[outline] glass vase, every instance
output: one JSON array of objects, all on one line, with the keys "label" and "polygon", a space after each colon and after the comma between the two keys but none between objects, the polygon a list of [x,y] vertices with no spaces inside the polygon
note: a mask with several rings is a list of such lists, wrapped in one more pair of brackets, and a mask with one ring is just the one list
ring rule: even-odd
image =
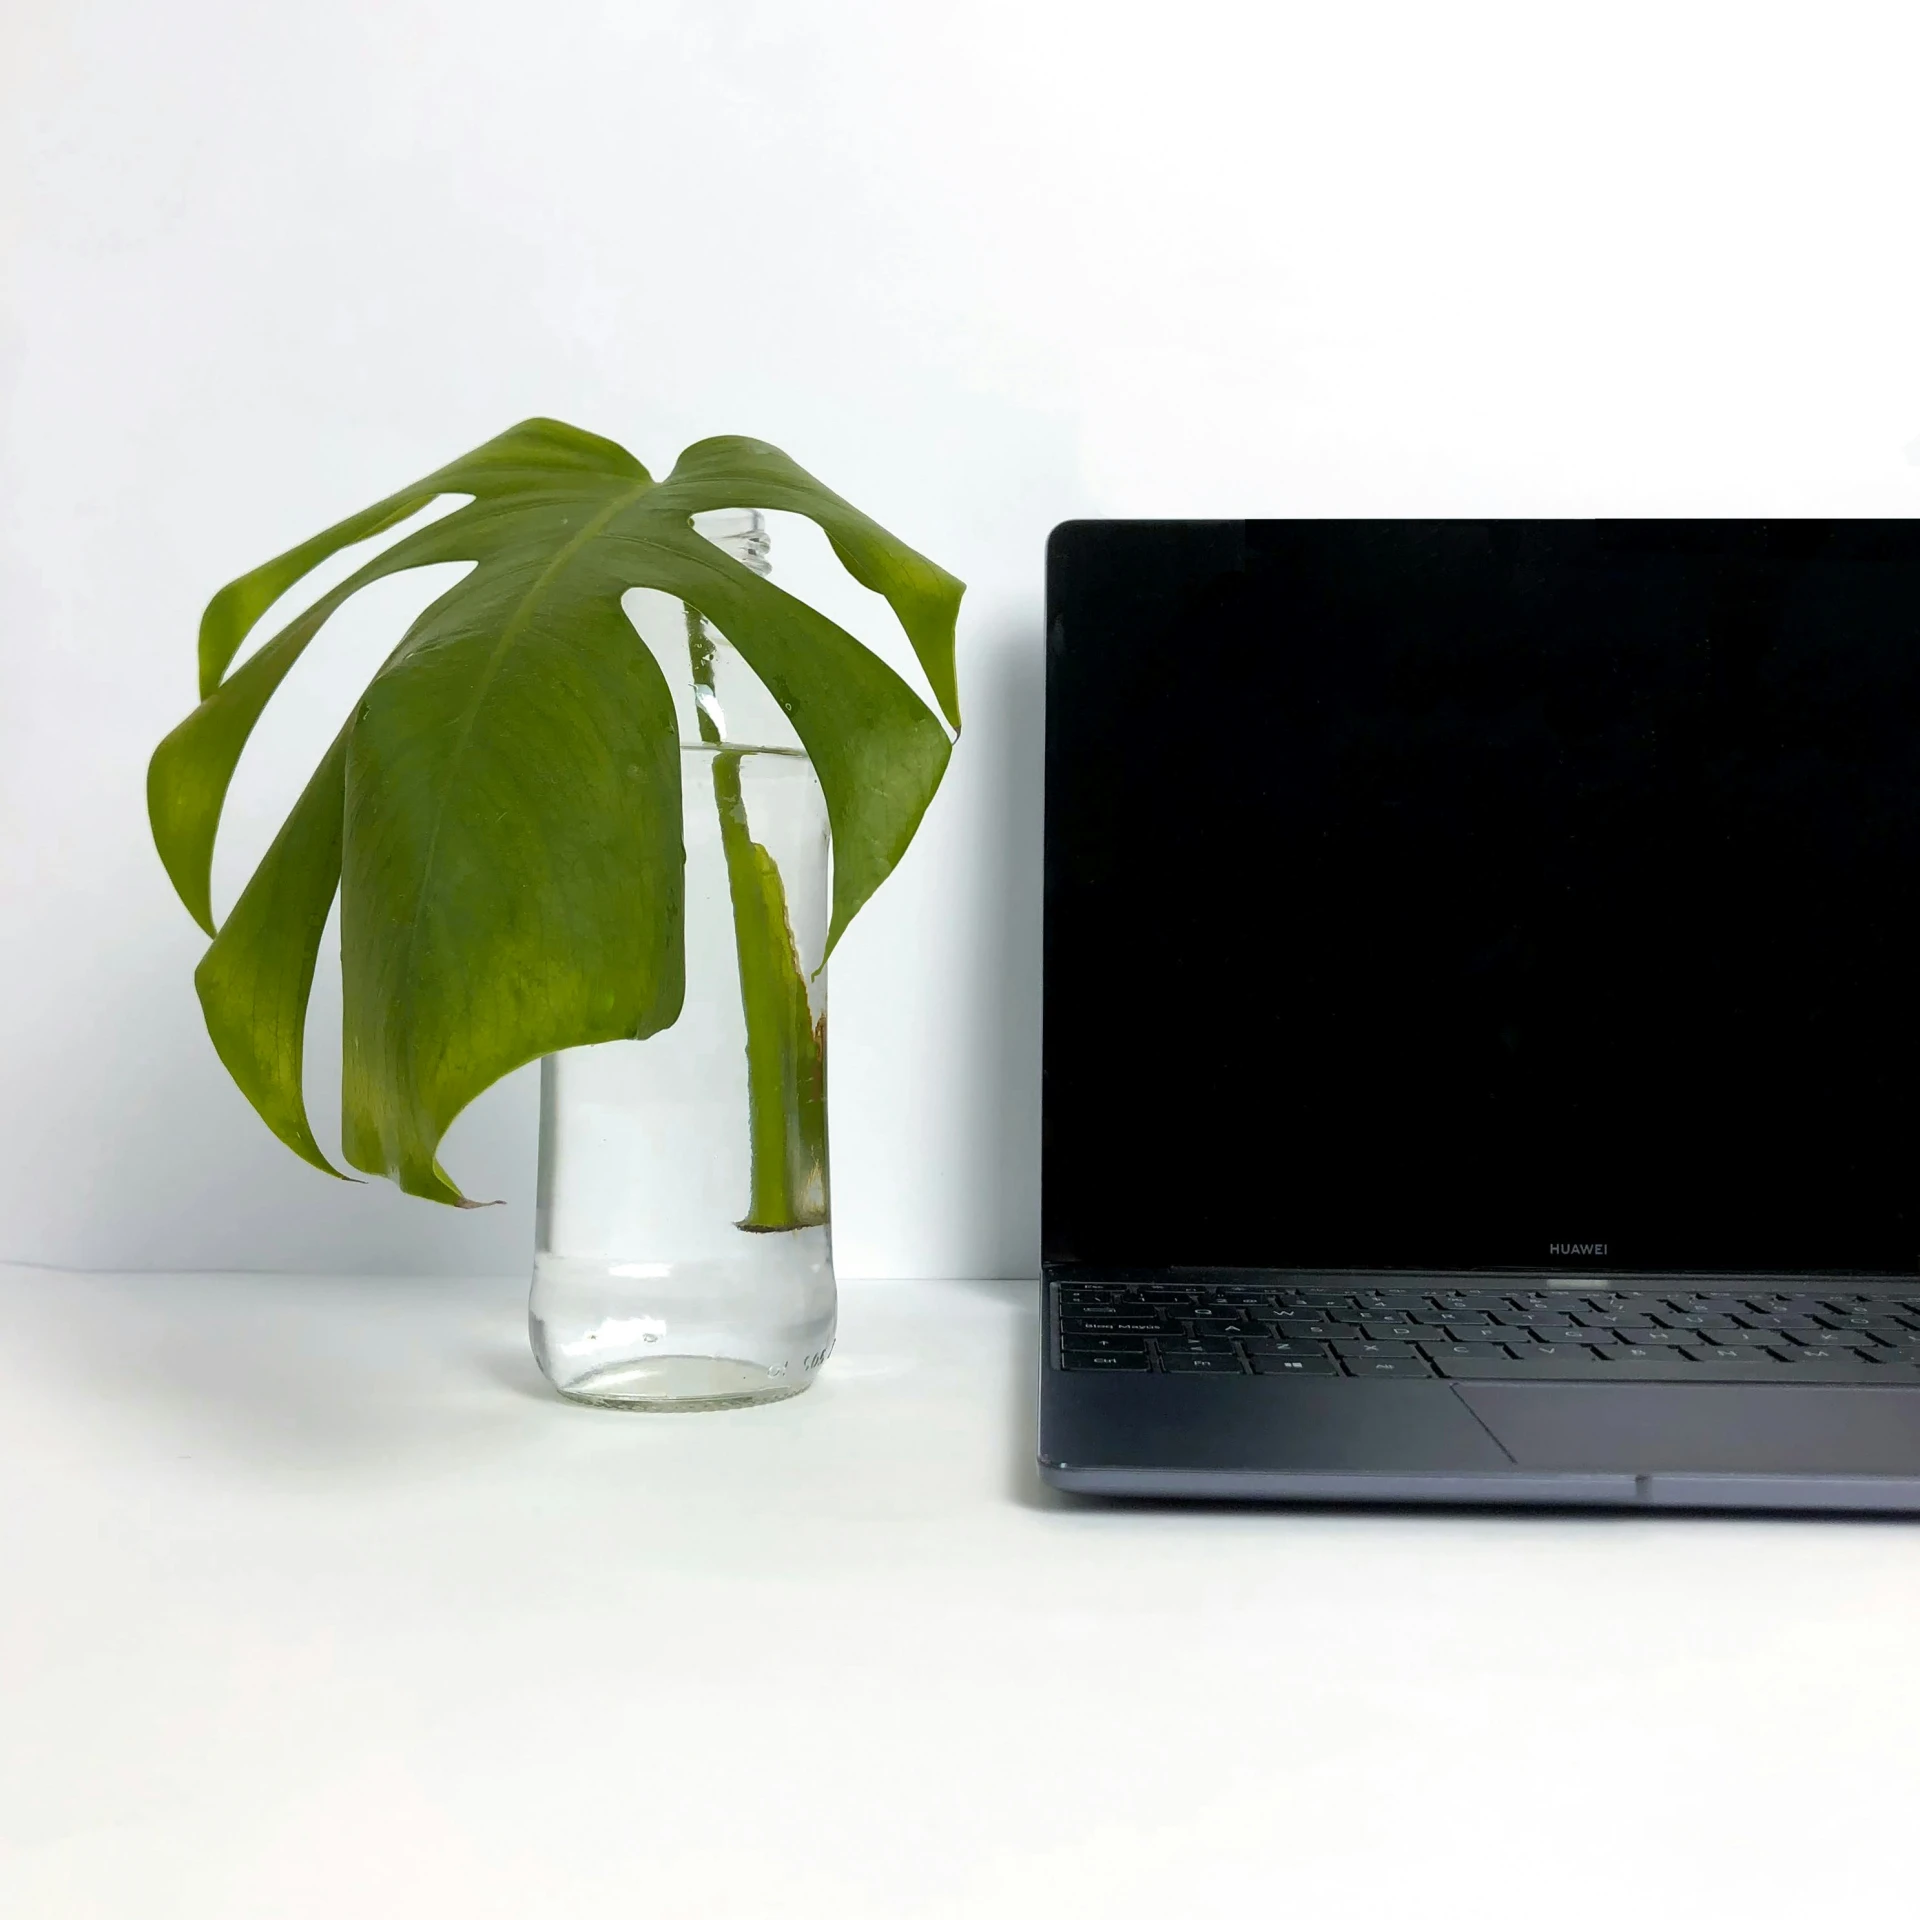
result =
[{"label": "glass vase", "polygon": [[[650,633],[682,708],[682,793],[686,866],[686,994],[679,1020],[654,1037],[569,1050],[542,1061],[536,1260],[528,1315],[534,1353],[548,1380],[569,1399],[648,1411],[739,1407],[801,1392],[832,1350],[836,1315],[828,1204],[823,951],[828,918],[829,836],[822,790],[784,714],[724,639],[688,610],[667,643]],[[703,514],[695,525],[757,571],[766,572],[767,539],[758,513]]]}]

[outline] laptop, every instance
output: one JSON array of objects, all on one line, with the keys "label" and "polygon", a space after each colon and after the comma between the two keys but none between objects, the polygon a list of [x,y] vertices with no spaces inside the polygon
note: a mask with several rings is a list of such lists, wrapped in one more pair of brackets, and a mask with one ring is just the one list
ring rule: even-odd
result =
[{"label": "laptop", "polygon": [[1920,1507],[1920,523],[1846,521],[1080,521],[1057,528],[1048,548],[1041,1469],[1055,1486],[1090,1494],[1188,1498],[1906,1510]]}]

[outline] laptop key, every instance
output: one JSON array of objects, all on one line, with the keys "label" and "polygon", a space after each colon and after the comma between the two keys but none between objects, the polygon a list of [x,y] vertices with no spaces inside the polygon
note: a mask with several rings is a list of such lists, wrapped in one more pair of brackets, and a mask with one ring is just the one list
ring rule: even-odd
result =
[{"label": "laptop key", "polygon": [[1385,1357],[1379,1358],[1343,1357],[1346,1371],[1355,1378],[1429,1379],[1434,1376],[1427,1363],[1413,1353],[1401,1358]]},{"label": "laptop key", "polygon": [[1183,1338],[1163,1337],[1158,1342],[1159,1350],[1163,1358],[1179,1355],[1190,1356],[1210,1355],[1219,1356],[1232,1356],[1233,1346],[1229,1339],[1217,1337],[1195,1337]]},{"label": "laptop key", "polygon": [[1102,1370],[1140,1372],[1151,1371],[1151,1362],[1146,1354],[1068,1352],[1063,1355],[1062,1365],[1067,1370]]},{"label": "laptop key", "polygon": [[1243,1369],[1240,1359],[1231,1353],[1213,1354],[1168,1353],[1163,1349],[1162,1358],[1163,1368],[1169,1373],[1241,1373]]},{"label": "laptop key", "polygon": [[1665,1355],[1658,1358],[1626,1359],[1609,1363],[1604,1370],[1605,1378],[1636,1381],[1690,1381],[1752,1384],[1773,1381],[1792,1382],[1794,1371],[1778,1364],[1751,1357],[1744,1366],[1730,1363],[1694,1364],[1676,1363]]},{"label": "laptop key", "polygon": [[1264,1375],[1282,1375],[1302,1377],[1339,1377],[1341,1370],[1337,1362],[1329,1358],[1282,1355],[1257,1355],[1250,1358],[1254,1372]]},{"label": "laptop key", "polygon": [[1110,1336],[1068,1333],[1062,1336],[1062,1346],[1066,1351],[1089,1352],[1137,1353],[1144,1355],[1147,1351],[1146,1338],[1139,1336]]}]

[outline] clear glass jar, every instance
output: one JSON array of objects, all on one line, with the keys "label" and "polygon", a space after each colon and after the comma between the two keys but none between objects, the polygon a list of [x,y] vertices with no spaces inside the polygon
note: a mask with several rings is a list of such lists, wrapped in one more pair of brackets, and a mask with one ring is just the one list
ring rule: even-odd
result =
[{"label": "clear glass jar", "polygon": [[[836,1315],[828,1204],[823,954],[828,912],[829,832],[821,788],[784,714],[722,637],[688,612],[676,661],[657,635],[649,635],[682,692],[682,790],[686,860],[686,998],[679,1021],[653,1038],[568,1050],[543,1061],[536,1254],[529,1317],[533,1350],[546,1377],[568,1398],[649,1411],[735,1407],[803,1391],[832,1349]],[[700,515],[698,528],[761,573],[767,572],[765,528],[757,512]]]}]

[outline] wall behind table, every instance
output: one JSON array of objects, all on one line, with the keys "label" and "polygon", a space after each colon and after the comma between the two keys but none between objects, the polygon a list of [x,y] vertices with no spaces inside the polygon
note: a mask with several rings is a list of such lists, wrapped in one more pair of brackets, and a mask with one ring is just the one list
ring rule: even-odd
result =
[{"label": "wall behind table", "polygon": [[[194,621],[219,582],[529,412],[553,413],[618,437],[660,472],[691,439],[736,430],[769,437],[971,582],[960,642],[969,731],[921,842],[835,958],[833,1087],[838,1248],[848,1274],[985,1275],[1031,1272],[1036,1256],[1040,572],[1047,528],[1077,513],[1910,513],[1920,495],[1911,37],[1892,8],[1710,6],[1097,5],[974,0],[943,8],[468,1],[19,0],[0,25],[0,268],[0,1257],[79,1266],[485,1271],[523,1268],[531,1238],[532,1082],[517,1075],[463,1117],[445,1157],[469,1190],[510,1204],[464,1216],[321,1180],[264,1134],[211,1058],[189,982],[202,942],[166,889],[141,817],[145,755],[191,702]],[[219,896],[228,900],[367,670],[431,586],[388,583],[304,661],[237,783]],[[776,574],[911,668],[871,597],[837,580],[816,535],[776,527]],[[1232,711],[1198,665],[1168,709],[1201,751]],[[323,1040],[338,994],[323,966],[314,1097],[323,1132],[336,1110]]]}]

